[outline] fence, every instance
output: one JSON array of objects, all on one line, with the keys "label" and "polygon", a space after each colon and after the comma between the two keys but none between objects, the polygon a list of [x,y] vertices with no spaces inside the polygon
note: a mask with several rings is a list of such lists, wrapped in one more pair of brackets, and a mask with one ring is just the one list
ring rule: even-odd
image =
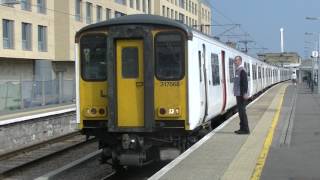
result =
[{"label": "fence", "polygon": [[57,80],[53,80],[49,81],[16,81],[0,82],[0,112],[7,111],[17,110],[40,106],[44,106],[54,104],[68,103],[75,102],[75,84],[74,80],[64,80],[60,82]]}]

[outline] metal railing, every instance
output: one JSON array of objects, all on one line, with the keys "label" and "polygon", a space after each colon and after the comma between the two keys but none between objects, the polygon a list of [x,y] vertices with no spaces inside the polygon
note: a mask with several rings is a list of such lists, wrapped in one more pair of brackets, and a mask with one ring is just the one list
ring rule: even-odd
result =
[{"label": "metal railing", "polygon": [[71,103],[75,102],[75,96],[76,98],[75,89],[75,80],[62,80],[60,83],[59,80],[51,80],[49,81],[14,81],[0,82],[0,112],[5,111],[10,111],[31,108],[33,107],[50,105],[54,104]]}]

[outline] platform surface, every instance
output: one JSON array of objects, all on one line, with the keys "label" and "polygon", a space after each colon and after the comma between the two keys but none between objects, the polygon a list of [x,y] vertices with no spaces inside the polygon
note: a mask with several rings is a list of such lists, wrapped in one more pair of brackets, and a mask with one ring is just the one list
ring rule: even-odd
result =
[{"label": "platform surface", "polygon": [[247,111],[251,133],[250,135],[238,135],[233,132],[239,128],[239,117],[236,115],[218,129],[211,132],[204,139],[206,140],[201,140],[196,144],[176,159],[163,168],[157,173],[149,179],[175,180],[187,180],[191,179],[202,180],[227,179],[247,180],[252,178],[252,176],[256,169],[258,160],[264,147],[265,141],[273,123],[277,120],[281,121],[281,107],[284,98],[287,98],[286,93],[294,93],[295,91],[290,90],[291,84],[289,83],[281,83],[271,88],[258,100],[247,107]]},{"label": "platform surface", "polygon": [[280,180],[284,179],[297,180],[320,180],[320,98],[319,94],[314,94],[303,84],[296,86],[288,86],[282,109],[279,123],[276,130],[273,142],[262,173],[261,179],[266,180]]}]

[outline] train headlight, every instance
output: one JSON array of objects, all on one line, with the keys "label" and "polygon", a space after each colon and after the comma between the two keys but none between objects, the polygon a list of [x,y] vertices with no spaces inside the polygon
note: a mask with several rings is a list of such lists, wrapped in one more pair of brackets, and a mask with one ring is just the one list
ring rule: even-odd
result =
[{"label": "train headlight", "polygon": [[179,107],[162,107],[158,108],[158,116],[161,117],[180,117],[181,115],[181,108]]},{"label": "train headlight", "polygon": [[83,112],[84,116],[89,117],[106,117],[107,115],[107,108],[101,107],[87,107],[89,108],[85,108]]}]

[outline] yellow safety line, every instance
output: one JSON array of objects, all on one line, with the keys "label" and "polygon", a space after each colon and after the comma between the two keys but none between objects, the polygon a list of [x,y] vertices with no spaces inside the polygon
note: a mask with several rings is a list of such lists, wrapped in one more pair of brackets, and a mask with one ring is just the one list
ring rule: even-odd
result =
[{"label": "yellow safety line", "polygon": [[262,150],[259,157],[254,171],[252,175],[251,180],[259,180],[261,176],[263,168],[265,164],[266,159],[268,155],[269,150],[272,143],[273,139],[274,132],[279,119],[280,112],[284,97],[284,92],[285,92],[284,90],[282,94],[283,94],[277,107],[277,110],[274,117],[272,121],[272,124],[270,128],[266,139]]}]

